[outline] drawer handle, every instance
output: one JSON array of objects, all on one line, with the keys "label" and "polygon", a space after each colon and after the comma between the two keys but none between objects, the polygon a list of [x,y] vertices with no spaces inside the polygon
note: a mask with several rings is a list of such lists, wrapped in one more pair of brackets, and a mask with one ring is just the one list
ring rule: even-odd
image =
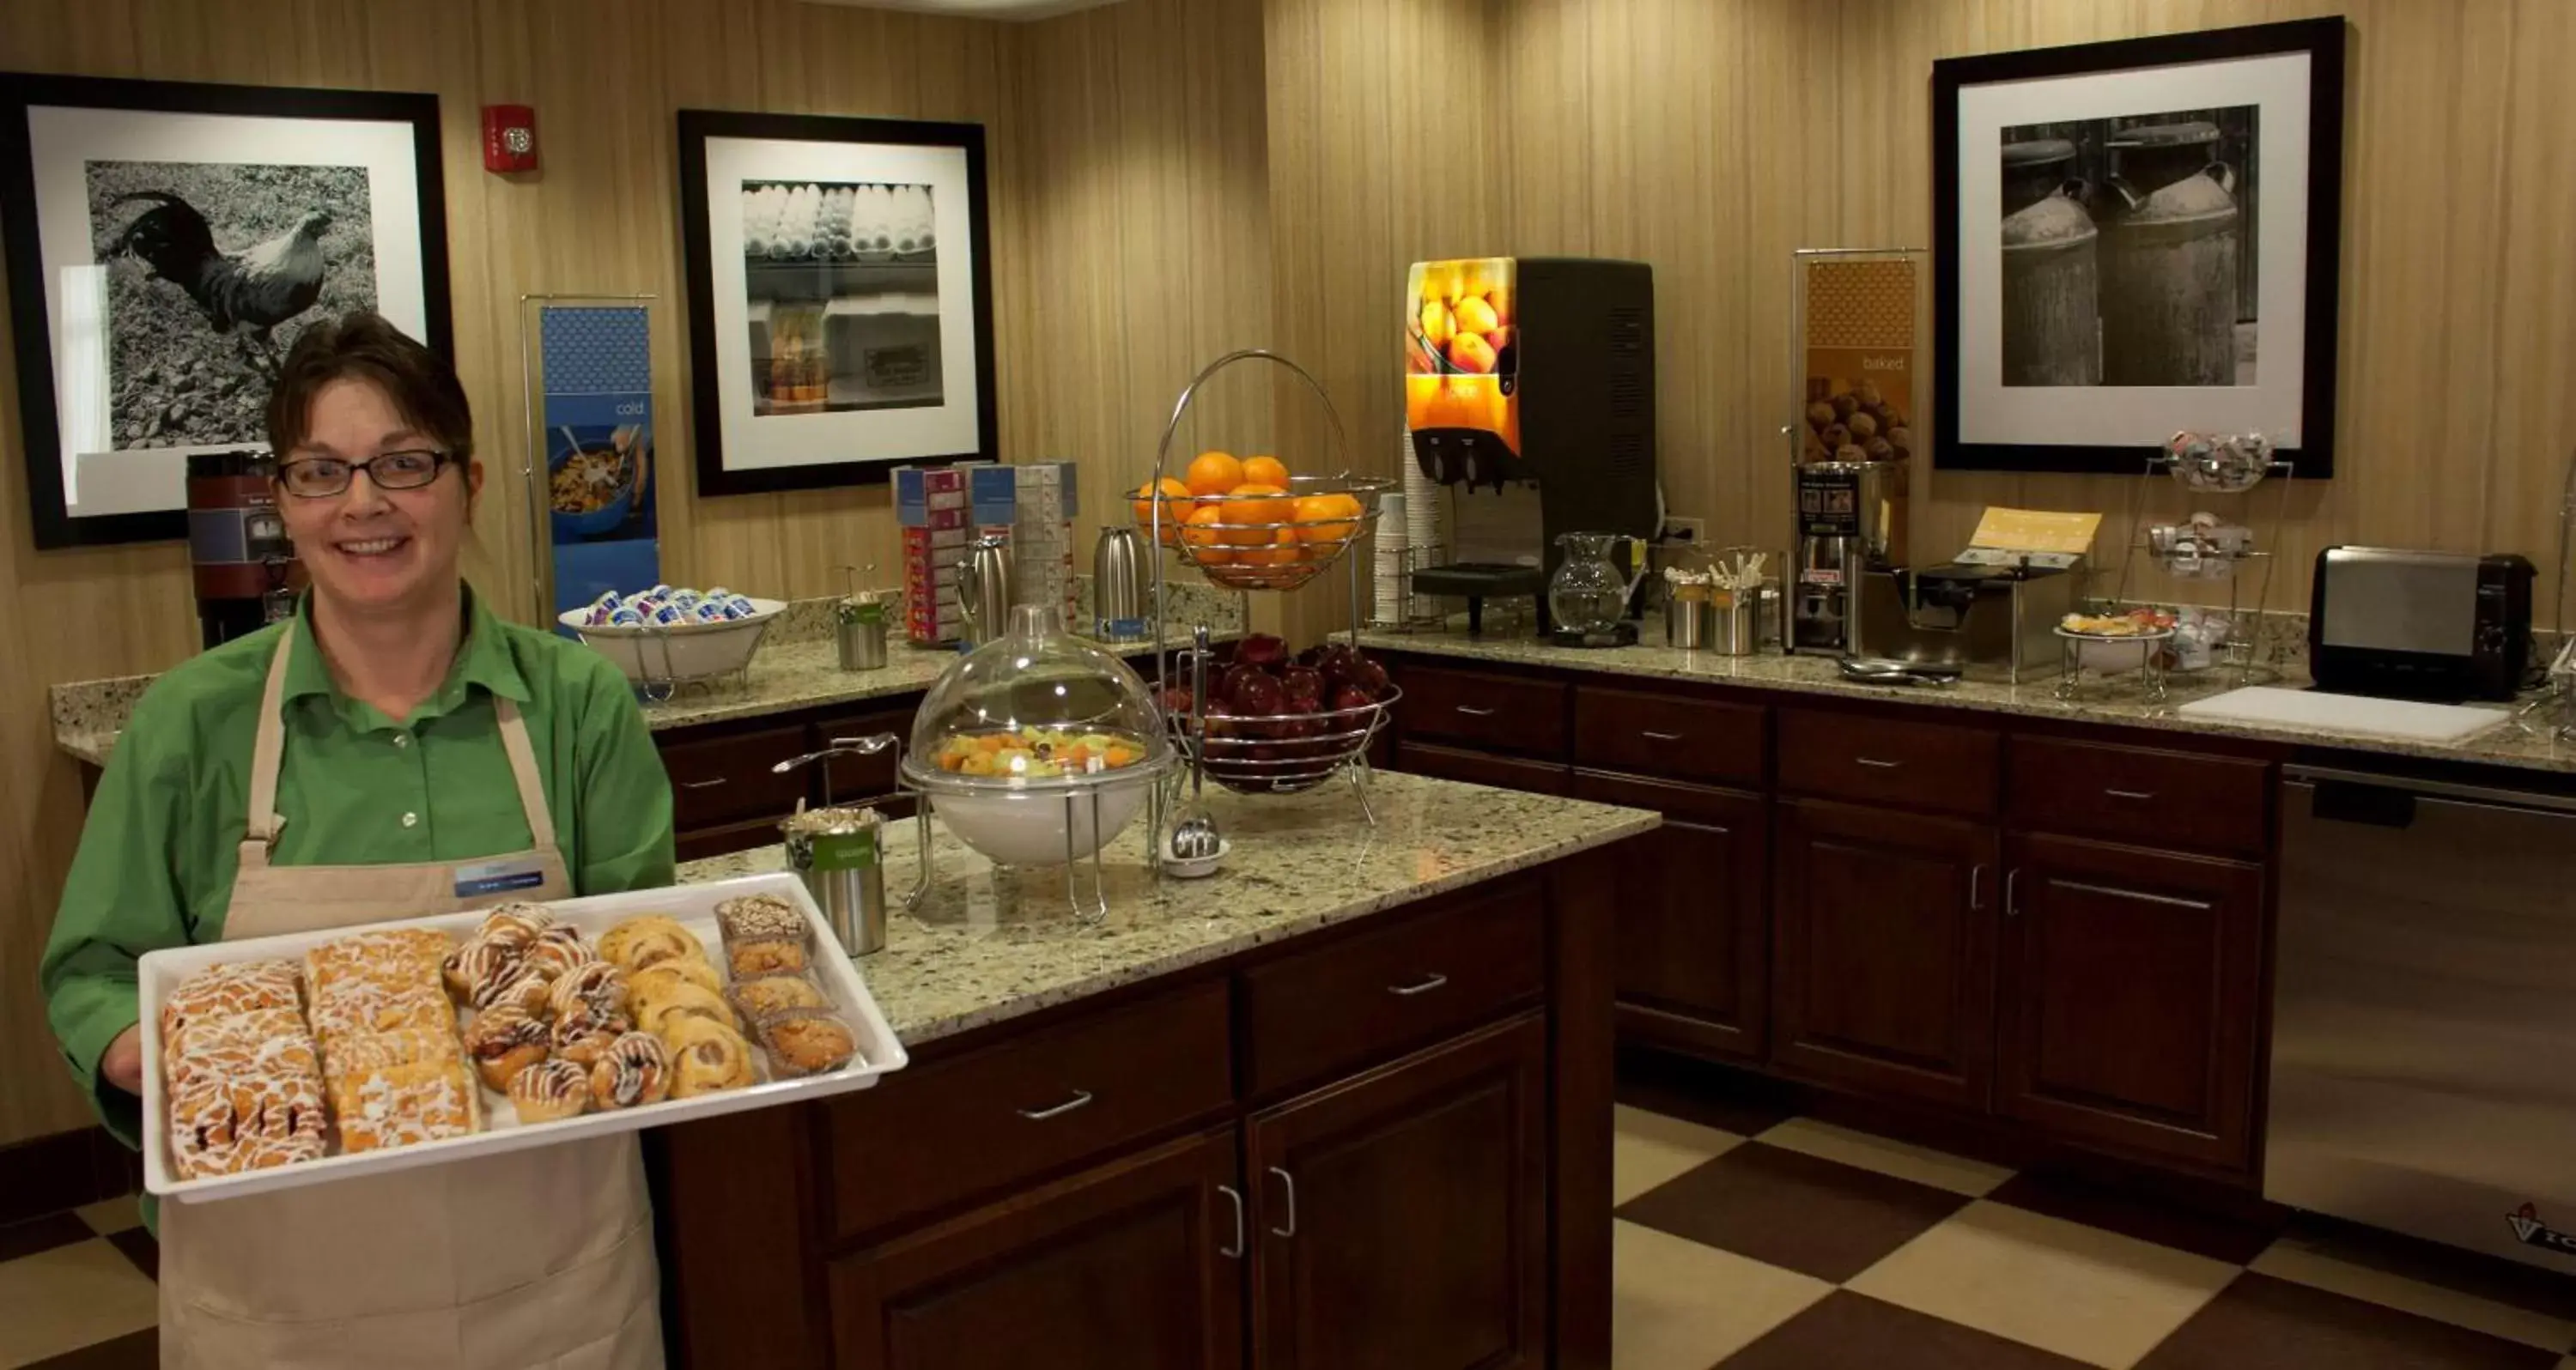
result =
[{"label": "drawer handle", "polygon": [[1855,756],[1855,763],[1863,767],[1875,769],[1892,770],[1901,768],[1903,762],[1883,760],[1864,756]]},{"label": "drawer handle", "polygon": [[1498,711],[1491,707],[1478,707],[1461,704],[1454,707],[1457,713],[1471,717],[1480,718],[1493,717]]},{"label": "drawer handle", "polygon": [[1032,1121],[1042,1121],[1068,1114],[1089,1104],[1094,1096],[1088,1091],[1076,1089],[1073,1093],[1073,1097],[1060,1104],[1040,1110],[1021,1109],[1015,1110],[1023,1118]]},{"label": "drawer handle", "polygon": [[2205,912],[2212,910],[2216,906],[2208,901],[2174,896],[2079,881],[2068,880],[2059,882],[2066,888],[2100,896]]},{"label": "drawer handle", "polygon": [[2020,871],[2017,867],[2006,873],[2003,914],[2008,918],[2017,917],[2020,912],[2017,897],[2017,884]]},{"label": "drawer handle", "polygon": [[722,786],[728,783],[729,777],[719,777],[711,779],[685,782],[680,782],[679,788],[689,790],[701,790],[710,789]]},{"label": "drawer handle", "polygon": [[1268,1173],[1277,1177],[1282,1181],[1285,1197],[1285,1226],[1270,1228],[1271,1235],[1285,1238],[1294,1238],[1298,1231],[1296,1190],[1293,1178],[1285,1169],[1274,1166],[1268,1168]]},{"label": "drawer handle", "polygon": [[1983,907],[1982,884],[1985,872],[1985,865],[1980,863],[1972,866],[1970,876],[1969,907],[1971,911],[1981,911]]},{"label": "drawer handle", "polygon": [[1215,1188],[1232,1203],[1234,1239],[1230,1247],[1221,1249],[1219,1254],[1228,1259],[1241,1259],[1246,1254],[1245,1239],[1246,1212],[1243,1194],[1232,1186],[1220,1184]]},{"label": "drawer handle", "polygon": [[2137,791],[2113,788],[2106,788],[2103,792],[2107,797],[2131,801],[2152,801],[2158,796],[2153,792]]},{"label": "drawer handle", "polygon": [[1446,975],[1437,972],[1428,974],[1422,981],[1408,985],[1387,985],[1387,992],[1398,997],[1412,997],[1444,987],[1448,982]]},{"label": "drawer handle", "polygon": [[1642,730],[1640,735],[1649,740],[1661,743],[1677,742],[1683,739],[1684,734],[1646,730]]}]

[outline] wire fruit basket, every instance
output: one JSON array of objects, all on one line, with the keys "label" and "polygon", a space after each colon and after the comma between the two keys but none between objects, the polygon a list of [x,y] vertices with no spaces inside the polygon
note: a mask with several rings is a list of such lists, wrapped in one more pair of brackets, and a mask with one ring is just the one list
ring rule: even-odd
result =
[{"label": "wire fruit basket", "polygon": [[[1207,776],[1224,788],[1242,794],[1294,794],[1320,785],[1351,766],[1362,765],[1368,748],[1390,719],[1402,692],[1390,683],[1363,704],[1252,715],[1212,711],[1207,701],[1191,695],[1187,713],[1168,706],[1179,701],[1166,694],[1166,723],[1175,746],[1185,760],[1203,761]],[[1218,663],[1210,662],[1210,676],[1215,674]],[[1339,689],[1339,677],[1327,689]]]}]

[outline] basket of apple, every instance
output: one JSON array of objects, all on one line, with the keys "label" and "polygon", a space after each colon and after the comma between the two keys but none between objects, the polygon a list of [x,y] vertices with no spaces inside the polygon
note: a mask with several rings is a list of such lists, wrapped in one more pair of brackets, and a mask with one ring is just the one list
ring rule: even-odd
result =
[{"label": "basket of apple", "polygon": [[[1362,756],[1401,695],[1384,668],[1347,642],[1326,642],[1291,656],[1281,638],[1255,633],[1209,661],[1204,716],[1197,715],[1190,686],[1167,683],[1160,701],[1176,745],[1189,755],[1202,749],[1207,777],[1240,794],[1295,793],[1322,783]],[[1182,653],[1183,673],[1188,671],[1189,655]]]}]

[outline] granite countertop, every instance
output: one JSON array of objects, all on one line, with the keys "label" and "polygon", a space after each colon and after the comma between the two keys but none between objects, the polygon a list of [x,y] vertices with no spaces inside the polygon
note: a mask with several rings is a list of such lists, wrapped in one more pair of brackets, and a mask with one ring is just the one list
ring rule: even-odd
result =
[{"label": "granite countertop", "polygon": [[[1948,687],[1864,685],[1843,679],[1833,658],[1772,654],[1738,657],[1664,647],[1660,624],[1651,624],[1639,646],[1608,649],[1566,648],[1523,635],[1467,636],[1463,631],[1363,632],[1359,642],[1369,650],[1449,657],[1471,662],[1504,663],[1636,678],[1674,680],[2169,731],[2557,772],[2576,772],[2576,744],[2558,742],[2545,727],[2509,718],[2499,727],[2457,744],[2434,744],[2337,731],[2184,716],[2178,707],[2237,687],[2234,673],[2224,668],[2170,675],[2167,699],[2153,704],[2142,699],[2134,678],[2086,678],[2073,699],[2057,699],[2055,677],[2020,686],[1971,678]],[[2292,663],[2251,683],[2294,689],[2308,686],[2303,663]],[[2496,705],[2498,712],[2510,714],[2515,706]]]},{"label": "granite countertop", "polygon": [[[923,692],[959,657],[954,649],[914,647],[898,639],[889,646],[887,666],[868,672],[839,670],[830,599],[797,601],[773,626],[752,659],[745,681],[686,686],[668,701],[642,705],[649,727],[660,731]],[[132,709],[155,676],[139,675],[51,686],[49,702],[57,747],[77,759],[103,768]],[[1202,587],[1175,585],[1176,624],[1202,621],[1216,624],[1222,637],[1236,636],[1240,603],[1234,595]],[[1120,644],[1117,649],[1132,655],[1151,653],[1150,644]]]},{"label": "granite countertop", "polygon": [[[918,876],[916,823],[890,825],[884,877],[890,912],[887,946],[858,965],[901,1040],[917,1045],[1402,905],[1648,831],[1660,821],[1652,812],[1380,772],[1368,788],[1377,823],[1368,824],[1350,787],[1337,781],[1296,796],[1245,797],[1210,791],[1209,803],[1231,847],[1222,870],[1204,879],[1157,878],[1145,864],[1147,821],[1143,814],[1107,849],[1101,868],[1109,913],[1094,923],[1070,913],[1063,868],[1003,871],[962,845],[932,821],[932,884],[917,912],[900,911]],[[774,846],[681,865],[684,884],[784,869],[783,850]],[[1083,893],[1090,891],[1090,865],[1075,867]]]}]

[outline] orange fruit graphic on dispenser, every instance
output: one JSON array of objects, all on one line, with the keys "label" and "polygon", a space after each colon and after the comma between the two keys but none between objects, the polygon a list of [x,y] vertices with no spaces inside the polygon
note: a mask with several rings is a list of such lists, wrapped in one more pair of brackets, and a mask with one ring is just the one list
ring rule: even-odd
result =
[{"label": "orange fruit graphic on dispenser", "polygon": [[1413,265],[1407,285],[1406,422],[1414,430],[1459,429],[1491,433],[1518,453],[1518,339],[1514,316],[1515,263],[1507,257],[1420,262]]}]

